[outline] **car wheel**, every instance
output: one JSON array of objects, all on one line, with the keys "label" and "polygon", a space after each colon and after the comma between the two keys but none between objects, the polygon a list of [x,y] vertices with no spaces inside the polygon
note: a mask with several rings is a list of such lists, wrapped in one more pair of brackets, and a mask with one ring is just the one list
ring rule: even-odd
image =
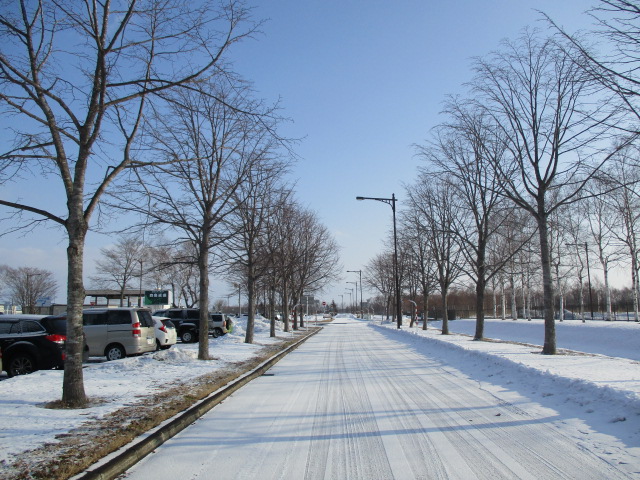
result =
[{"label": "car wheel", "polygon": [[218,337],[224,335],[224,332],[219,328],[215,328],[214,331],[214,337]]},{"label": "car wheel", "polygon": [[158,339],[156,339],[156,351],[160,351],[162,349],[162,345],[160,343]]},{"label": "car wheel", "polygon": [[190,330],[185,330],[181,335],[181,339],[183,343],[191,343],[195,341],[195,338],[194,331]]},{"label": "car wheel", "polygon": [[166,350],[171,348],[171,345],[164,345],[160,347],[162,350]]},{"label": "car wheel", "polygon": [[108,361],[116,360],[121,359],[125,357],[125,350],[121,345],[113,344],[108,346],[105,350],[105,355]]},{"label": "car wheel", "polygon": [[217,338],[219,336],[219,332],[217,328],[214,328],[210,330],[210,334],[213,338]]},{"label": "car wheel", "polygon": [[29,374],[37,370],[35,359],[31,355],[24,353],[19,353],[10,357],[7,367],[7,373],[10,378],[16,375],[20,375]]}]

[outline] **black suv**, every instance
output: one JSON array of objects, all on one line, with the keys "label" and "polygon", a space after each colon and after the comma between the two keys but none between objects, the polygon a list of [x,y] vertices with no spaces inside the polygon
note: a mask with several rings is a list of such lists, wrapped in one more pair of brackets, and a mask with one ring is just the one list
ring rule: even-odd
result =
[{"label": "black suv", "polygon": [[[56,316],[49,316],[42,318],[39,322],[50,335],[57,335],[58,338],[63,337],[66,341],[67,325],[66,315],[58,315]],[[83,331],[83,363],[88,362],[89,356],[89,349],[86,341],[86,337]]]},{"label": "black suv", "polygon": [[[198,341],[199,329],[199,320],[200,310],[195,308],[170,308],[172,309],[160,310],[153,313],[154,316],[169,318],[175,326],[179,337],[185,343],[192,343]],[[227,333],[227,320],[223,314],[215,313],[209,315],[209,334],[216,338]]]},{"label": "black suv", "polygon": [[8,316],[0,316],[0,348],[3,358],[3,368],[10,377],[23,374],[28,374],[41,369],[64,368],[64,346],[67,336],[56,334],[50,334],[36,319],[28,318],[21,318]]}]

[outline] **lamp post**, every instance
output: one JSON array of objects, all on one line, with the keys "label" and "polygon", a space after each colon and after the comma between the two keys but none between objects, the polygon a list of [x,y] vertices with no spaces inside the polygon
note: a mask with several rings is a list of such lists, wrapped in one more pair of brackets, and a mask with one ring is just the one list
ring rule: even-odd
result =
[{"label": "lamp post", "polygon": [[230,305],[230,297],[234,296],[236,294],[232,293],[231,294],[227,294],[223,296],[226,297],[227,301],[227,313],[229,313],[231,312]]},{"label": "lamp post", "polygon": [[347,282],[345,283],[354,284],[355,286],[355,305],[357,309],[358,301],[358,285],[357,281],[353,282]]},{"label": "lamp post", "polygon": [[352,303],[352,297],[353,293],[352,290],[354,289],[347,289],[347,291],[345,293],[349,295],[349,305],[353,304]]},{"label": "lamp post", "polygon": [[342,294],[337,295],[341,297],[341,308],[343,314],[344,312],[344,295]]},{"label": "lamp post", "polygon": [[392,194],[391,198],[366,197],[358,196],[355,199],[360,201],[365,200],[373,200],[385,203],[391,206],[393,214],[394,251],[394,272],[395,286],[396,306],[397,328],[400,329],[402,325],[402,311],[401,304],[400,285],[398,273],[398,258],[397,237],[396,214],[396,199],[395,194]]},{"label": "lamp post", "polygon": [[139,258],[138,262],[140,263],[140,273],[139,288],[139,292],[138,307],[142,307],[142,286],[143,266],[143,260]]},{"label": "lamp post", "polygon": [[591,316],[591,320],[594,320],[594,315],[592,295],[592,290],[590,272],[590,267],[588,249],[588,245],[586,241],[582,244],[576,243],[567,243],[566,246],[575,246],[577,247],[583,245],[585,250],[586,256],[586,261],[588,281],[589,296],[589,300]]},{"label": "lamp post", "polygon": [[346,271],[349,273],[359,273],[360,287],[360,310],[364,315],[363,309],[363,305],[362,286],[362,270],[354,270],[352,271]]}]

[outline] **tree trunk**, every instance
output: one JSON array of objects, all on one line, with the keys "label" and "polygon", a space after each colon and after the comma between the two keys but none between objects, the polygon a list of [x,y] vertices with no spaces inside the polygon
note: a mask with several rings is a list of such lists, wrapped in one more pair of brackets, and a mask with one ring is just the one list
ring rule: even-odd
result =
[{"label": "tree trunk", "polygon": [[611,292],[609,281],[609,272],[607,263],[603,261],[603,271],[605,290],[605,300],[606,306],[605,321],[611,321],[612,317]]},{"label": "tree trunk", "polygon": [[[555,322],[553,312],[554,291],[548,238],[548,228],[546,215],[538,212],[537,220],[540,242],[541,263],[543,279],[543,305],[545,332],[544,339],[543,354],[556,355],[556,343]],[[544,210],[539,208],[539,212]]]},{"label": "tree trunk", "polygon": [[447,313],[448,305],[448,290],[443,288],[441,293],[442,297],[442,307],[443,311],[442,330],[442,335],[449,335],[448,320],[448,311]]},{"label": "tree trunk", "polygon": [[270,338],[276,337],[276,325],[275,302],[275,289],[272,287],[270,287],[269,304],[270,302]]},{"label": "tree trunk", "polygon": [[501,318],[502,320],[506,320],[506,296],[504,284],[504,280],[501,280]]},{"label": "tree trunk", "polygon": [[524,271],[521,278],[522,285],[521,292],[521,300],[523,308],[523,319],[528,317],[527,316],[527,312],[526,295],[526,289],[525,276]]},{"label": "tree trunk", "polygon": [[289,311],[288,300],[289,302],[288,295],[288,291],[287,284],[286,280],[283,280],[282,308],[284,320],[284,331],[289,333],[290,329]]},{"label": "tree trunk", "polygon": [[514,274],[513,273],[510,275],[511,297],[511,312],[512,320],[516,321],[518,319],[517,304],[517,294],[515,284]]},{"label": "tree trunk", "polygon": [[83,280],[83,258],[87,227],[82,214],[82,207],[81,198],[78,198],[78,213],[72,216],[71,212],[66,224],[69,241],[67,252],[68,273],[67,288],[67,332],[65,365],[63,377],[63,387],[62,402],[65,407],[72,408],[80,408],[85,406],[87,402],[83,380],[82,356],[84,345],[83,322],[83,306],[85,295]]},{"label": "tree trunk", "polygon": [[208,322],[209,318],[209,313],[208,309],[209,303],[209,267],[209,237],[206,233],[202,239],[200,247],[200,255],[198,255],[199,285],[199,327],[199,335],[198,360],[209,360],[209,326]]},{"label": "tree trunk", "polygon": [[483,268],[479,268],[478,275],[478,279],[476,285],[476,324],[474,340],[482,340],[484,337],[484,322],[485,318],[484,313],[484,302],[486,282],[484,276],[485,276]]},{"label": "tree trunk", "polygon": [[423,325],[422,329],[427,330],[428,315],[429,303],[429,291],[426,280],[423,279],[422,289],[423,295]]},{"label": "tree trunk", "polygon": [[422,329],[427,330],[428,315],[429,309],[429,294],[427,290],[425,288],[423,295],[423,325]]},{"label": "tree trunk", "polygon": [[245,337],[245,343],[249,343],[252,344],[254,339],[255,313],[255,281],[254,268],[251,260],[248,265],[247,284],[248,306],[248,316]]}]

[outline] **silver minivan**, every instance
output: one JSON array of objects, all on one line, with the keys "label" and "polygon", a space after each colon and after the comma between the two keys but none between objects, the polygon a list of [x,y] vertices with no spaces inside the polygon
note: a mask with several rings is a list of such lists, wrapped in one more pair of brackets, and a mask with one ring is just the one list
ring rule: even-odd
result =
[{"label": "silver minivan", "polygon": [[150,309],[142,308],[91,308],[83,311],[83,328],[89,349],[89,356],[106,356],[108,360],[116,360],[129,356],[154,351],[156,347],[154,325]]}]

